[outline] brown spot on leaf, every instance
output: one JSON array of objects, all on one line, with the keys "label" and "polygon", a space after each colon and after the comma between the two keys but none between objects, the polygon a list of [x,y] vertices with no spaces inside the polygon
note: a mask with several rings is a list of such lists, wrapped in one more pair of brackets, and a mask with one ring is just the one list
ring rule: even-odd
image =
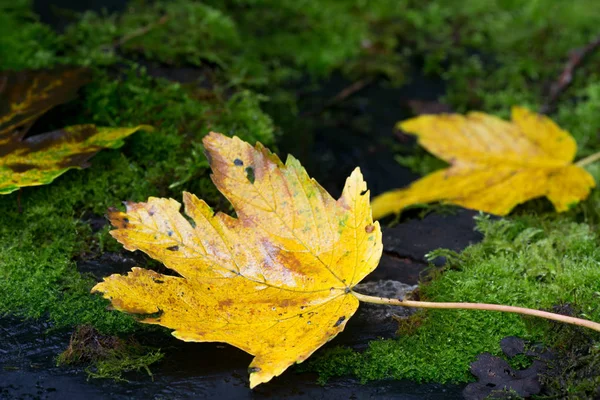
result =
[{"label": "brown spot on leaf", "polygon": [[373,232],[375,228],[374,225],[370,224],[365,227],[365,232],[370,233],[372,233]]},{"label": "brown spot on leaf", "polygon": [[346,319],[346,317],[345,316],[341,316],[334,325],[334,327],[337,327],[341,325]]},{"label": "brown spot on leaf", "polygon": [[219,308],[226,308],[231,307],[234,303],[233,299],[225,299],[227,300],[223,300],[219,301]]},{"label": "brown spot on leaf", "polygon": [[179,246],[178,245],[174,245],[174,246],[167,247],[167,250],[172,251],[177,251],[179,250]]},{"label": "brown spot on leaf", "polygon": [[299,300],[285,299],[282,300],[278,302],[278,303],[280,307],[286,308],[293,307],[298,305]]},{"label": "brown spot on leaf", "polygon": [[[285,266],[285,269],[292,271],[295,273],[303,275],[309,275],[311,272],[307,265],[303,265],[294,253],[283,250],[279,250],[275,257],[279,265]],[[273,267],[267,264],[264,268],[271,268]],[[267,248],[271,244],[265,241]]]}]

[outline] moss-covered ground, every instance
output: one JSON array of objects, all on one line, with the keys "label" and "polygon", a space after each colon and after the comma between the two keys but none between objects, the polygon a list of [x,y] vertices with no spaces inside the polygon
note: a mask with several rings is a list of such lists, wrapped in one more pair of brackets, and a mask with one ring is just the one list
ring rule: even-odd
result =
[{"label": "moss-covered ground", "polygon": [[[275,147],[279,139],[292,140],[299,133],[297,87],[324,81],[336,70],[351,80],[377,78],[379,84],[403,85],[415,71],[445,82],[447,92],[441,100],[459,112],[475,109],[507,117],[512,104],[548,110],[551,117],[577,139],[580,158],[600,150],[600,52],[592,53],[575,72],[572,84],[550,105],[549,93],[572,51],[589,43],[596,35],[600,11],[595,0],[553,1],[546,0],[434,1],[398,0],[281,0],[131,1],[122,12],[74,14],[70,25],[60,33],[39,22],[28,0],[0,2],[0,70],[50,67],[64,63],[92,67],[95,79],[83,89],[79,101],[59,107],[41,120],[33,131],[86,122],[109,126],[148,124],[157,127],[153,133],[136,133],[122,149],[98,153],[89,169],[69,172],[51,184],[0,197],[0,314],[49,319],[57,329],[91,325],[102,334],[125,335],[141,329],[130,316],[106,310],[106,302],[88,292],[95,280],[77,271],[77,261],[98,257],[102,252],[122,250],[103,228],[96,232],[86,221],[125,200],[140,201],[152,195],[179,198],[183,189],[200,195],[218,209],[228,209],[211,184],[200,142],[211,129]],[[574,314],[600,321],[600,273],[597,226],[600,219],[600,196],[595,191],[590,198],[564,215],[556,215],[545,201],[530,202],[502,221],[479,218],[485,241],[449,258],[452,262],[420,290],[427,300],[491,302],[548,309],[567,304]],[[582,333],[514,315],[460,311],[429,311],[419,313],[412,324],[400,329],[398,339],[373,342],[364,354],[339,348],[316,359],[312,365],[325,377],[351,373],[365,380],[389,377],[442,382],[463,382],[471,379],[467,366],[483,350],[499,354],[499,339],[510,334],[555,346],[569,342],[565,337]],[[397,160],[423,174],[440,165],[421,149],[398,148]],[[174,81],[191,67],[195,80]],[[600,178],[600,168],[591,165],[590,172]]]}]

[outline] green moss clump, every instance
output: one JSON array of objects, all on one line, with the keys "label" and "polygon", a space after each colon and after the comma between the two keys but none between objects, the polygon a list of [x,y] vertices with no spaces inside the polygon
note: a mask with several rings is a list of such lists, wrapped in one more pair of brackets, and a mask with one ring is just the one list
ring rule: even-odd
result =
[{"label": "green moss clump", "polygon": [[421,175],[426,175],[431,172],[448,167],[447,163],[426,152],[423,148],[419,147],[418,148],[414,148],[412,154],[406,155],[399,154],[395,156],[395,160],[400,164]]},{"label": "green moss clump", "polygon": [[111,379],[125,381],[123,374],[134,371],[138,372],[143,371],[152,377],[149,366],[163,359],[163,353],[159,350],[143,346],[133,339],[125,340],[115,336],[103,335],[88,325],[78,327],[72,335],[67,349],[57,357],[57,365],[91,364],[85,369],[89,377]]},{"label": "green moss clump", "polygon": [[[543,101],[547,85],[558,77],[571,50],[583,46],[596,36],[595,23],[600,11],[591,7],[594,0],[580,0],[570,3],[535,1],[494,1],[483,4],[475,0],[462,2],[459,6],[450,0],[416,6],[412,16],[413,23],[419,28],[417,51],[424,54],[426,69],[443,75],[449,85],[448,101],[461,112],[471,109],[476,109],[508,115],[508,106],[514,104],[527,105],[537,108]],[[570,92],[574,94],[581,83],[591,82],[582,70]],[[595,71],[599,57],[593,57],[583,70]]]},{"label": "green moss clump", "polygon": [[540,377],[545,387],[545,393],[546,398],[573,398],[580,399],[597,398],[600,394],[600,374],[598,368],[600,364],[600,346],[596,343],[590,344],[590,340],[581,334],[578,341],[573,342],[572,338],[569,338],[569,342],[565,344],[551,365],[551,369]]},{"label": "green moss clump", "polygon": [[340,347],[336,347],[327,350],[318,356],[298,366],[299,371],[310,371],[319,373],[318,382],[325,385],[330,378],[339,376],[354,375],[357,373],[356,368],[361,362],[361,355],[348,348]]},{"label": "green moss clump", "polygon": [[[560,220],[547,220],[525,216],[514,220],[491,221],[486,217],[479,217],[477,226],[485,235],[483,242],[468,248],[460,254],[454,254],[452,266],[420,289],[422,299],[439,302],[476,302],[502,304],[549,310],[558,305],[571,305],[577,316],[600,321],[600,308],[597,304],[597,294],[600,290],[600,270],[597,266],[600,250],[597,245],[599,238],[589,225]],[[412,327],[408,332],[400,331],[397,339],[371,342],[368,350],[361,354],[343,350],[337,350],[316,361],[315,368],[327,377],[338,374],[352,374],[364,381],[384,378],[411,379],[419,381],[452,382],[464,382],[472,380],[468,367],[482,351],[501,356],[500,340],[507,336],[515,336],[552,346],[564,339],[553,333],[560,325],[545,320],[521,317],[515,314],[461,310],[430,310],[416,314],[420,321],[417,328]],[[432,257],[442,253],[434,252]]]},{"label": "green moss clump", "polygon": [[241,51],[241,41],[235,24],[230,17],[207,5],[183,0],[161,1],[149,3],[142,1],[133,1],[122,14],[107,15],[86,12],[73,24],[69,26],[63,39],[63,46],[71,52],[71,57],[74,62],[95,66],[114,63],[120,57],[120,53],[142,56],[149,60],[153,60],[172,65],[192,64],[190,65],[214,64],[225,67],[236,52]]},{"label": "green moss clump", "polygon": [[16,0],[9,2],[1,2],[0,7],[0,70],[5,69],[40,68],[47,67],[55,64],[58,59],[55,50],[59,45],[60,37],[47,26],[38,22],[37,16],[31,12],[29,0]]}]

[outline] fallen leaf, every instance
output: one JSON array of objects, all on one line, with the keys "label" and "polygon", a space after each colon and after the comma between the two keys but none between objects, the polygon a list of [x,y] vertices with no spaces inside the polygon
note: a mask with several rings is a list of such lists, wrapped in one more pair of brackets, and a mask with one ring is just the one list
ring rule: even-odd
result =
[{"label": "fallen leaf", "polygon": [[92,289],[111,301],[114,308],[130,313],[154,315],[144,317],[141,322],[161,325],[173,329],[173,336],[186,341],[229,343],[255,356],[249,368],[251,388],[280,374],[292,364],[301,362],[342,330],[360,303],[350,290],[376,267],[382,252],[381,231],[378,223],[373,223],[366,186],[358,167],[347,180],[342,195],[336,202],[315,180],[310,178],[297,160],[289,155],[285,165],[259,143],[254,147],[238,139],[212,133],[203,139],[216,186],[232,204],[239,218],[234,218],[222,213],[214,213],[206,203],[188,192],[183,195],[185,211],[191,222],[179,212],[180,204],[173,199],[149,198],[147,203],[126,203],[127,212],[111,211],[108,218],[116,229],[110,233],[130,251],[141,250],[176,272],[178,276],[165,275],[136,267],[126,276],[116,274],[106,278]]},{"label": "fallen leaf", "polygon": [[141,129],[150,130],[149,126],[141,126],[130,128],[99,128],[93,125],[77,125],[28,138],[15,144],[11,143],[0,147],[0,194],[8,194],[22,187],[48,184],[69,169],[88,167],[87,161],[100,150],[110,148],[117,148],[123,145],[122,139]]},{"label": "fallen leaf", "polygon": [[551,201],[558,212],[566,211],[570,206],[586,198],[595,184],[593,177],[586,170],[572,163],[577,149],[576,143],[569,133],[561,129],[551,119],[515,106],[512,110],[512,123],[480,112],[472,112],[464,116],[456,114],[424,115],[399,123],[401,129],[416,136],[420,144],[435,156],[449,163],[450,167],[433,173],[417,181],[407,188],[386,192],[376,197],[372,203],[374,219],[378,219],[392,213],[398,213],[404,208],[414,204],[441,201],[498,215],[506,215],[517,205],[531,199],[545,196]]},{"label": "fallen leaf", "polygon": [[88,82],[90,72],[86,69],[61,67],[53,70],[36,71],[0,72],[0,194],[7,194],[25,186],[43,185],[49,183],[69,169],[86,167],[89,159],[101,149],[120,147],[123,143],[122,139],[141,129],[151,130],[147,125],[130,128],[99,128],[93,125],[77,125],[23,139],[29,129],[37,119],[54,106],[72,100],[81,86]]},{"label": "fallen leaf", "polygon": [[0,145],[22,139],[35,120],[52,108],[60,104],[65,103],[75,98],[78,90],[90,80],[90,70],[83,68],[75,68],[61,67],[55,69],[34,71],[30,70],[16,71],[0,71]]}]

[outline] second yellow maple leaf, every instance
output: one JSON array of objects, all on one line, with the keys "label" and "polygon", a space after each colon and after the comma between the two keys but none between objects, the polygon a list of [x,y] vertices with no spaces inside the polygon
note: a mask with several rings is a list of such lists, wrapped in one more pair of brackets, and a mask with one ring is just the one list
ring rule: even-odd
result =
[{"label": "second yellow maple leaf", "polygon": [[409,205],[441,201],[498,215],[506,215],[517,205],[531,199],[545,196],[551,201],[558,212],[566,211],[570,206],[586,198],[595,184],[593,177],[581,167],[572,163],[577,149],[575,141],[569,133],[561,129],[550,119],[520,107],[513,107],[512,112],[512,123],[480,112],[471,112],[465,116],[456,114],[424,115],[399,123],[401,129],[417,137],[420,145],[439,158],[449,163],[450,167],[433,173],[417,181],[407,188],[391,191],[378,196],[372,201],[373,217],[377,219],[392,213],[397,213]]}]

